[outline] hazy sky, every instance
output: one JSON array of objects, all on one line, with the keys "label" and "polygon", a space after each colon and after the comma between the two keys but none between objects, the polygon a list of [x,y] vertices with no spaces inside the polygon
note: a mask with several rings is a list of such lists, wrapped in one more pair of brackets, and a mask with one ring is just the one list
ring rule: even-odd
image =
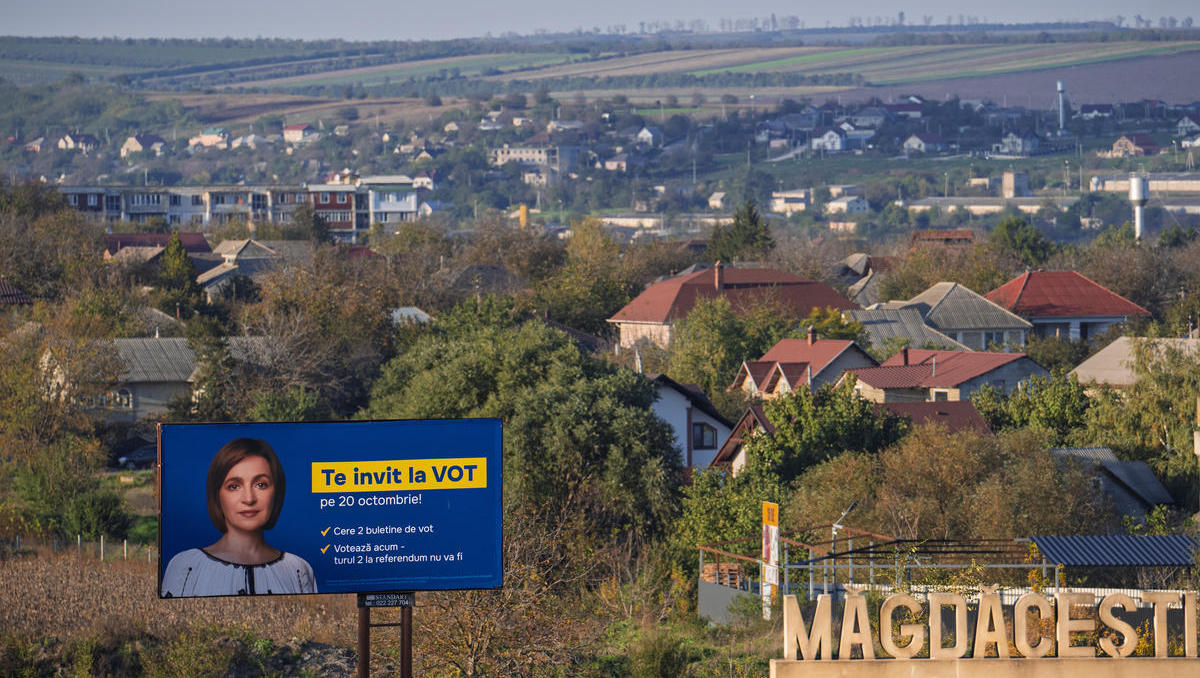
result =
[{"label": "hazy sky", "polygon": [[528,35],[536,30],[565,31],[625,25],[632,32],[643,22],[704,19],[715,30],[721,19],[798,15],[807,27],[844,26],[850,17],[893,17],[904,10],[907,24],[920,24],[924,15],[932,16],[935,24],[944,23],[948,14],[957,22],[959,14],[1003,22],[1103,19],[1139,14],[1157,24],[1159,16],[1192,17],[1200,23],[1200,7],[1192,0],[1151,0],[1134,4],[1125,0],[1075,1],[1068,5],[1044,0],[1011,0],[1002,3],[979,0],[932,0],[920,4],[881,0],[862,0],[844,5],[826,2],[797,3],[780,0],[719,1],[715,0],[617,0],[577,2],[566,0],[459,0],[455,2],[417,2],[413,0],[358,0],[354,2],[307,0],[0,0],[0,34],[41,36],[68,35],[91,37],[262,37],[374,39],[434,39],[496,35],[509,31]]}]

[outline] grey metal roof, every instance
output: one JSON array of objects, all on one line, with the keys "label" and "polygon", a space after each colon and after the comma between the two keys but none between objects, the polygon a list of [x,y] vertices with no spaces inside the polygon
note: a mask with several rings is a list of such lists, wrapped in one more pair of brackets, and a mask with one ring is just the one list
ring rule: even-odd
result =
[{"label": "grey metal roof", "polygon": [[187,382],[195,368],[195,357],[185,338],[136,338],[114,340],[118,353],[126,368],[119,378],[122,383],[168,382]]},{"label": "grey metal roof", "polygon": [[1001,329],[1028,330],[1032,328],[1032,324],[962,285],[954,282],[939,282],[910,300],[905,306],[918,308],[928,324],[942,331]]},{"label": "grey metal roof", "polygon": [[[129,338],[113,340],[119,355],[125,366],[125,370],[118,379],[123,383],[172,382],[178,383],[191,381],[196,368],[195,353],[188,347],[186,338],[178,337],[163,338]],[[259,364],[270,364],[275,356],[274,343],[264,337],[228,337],[227,341],[231,355],[235,360]]]},{"label": "grey metal roof", "polygon": [[1148,465],[1142,461],[1111,461],[1103,463],[1103,467],[1114,476],[1116,480],[1133,492],[1150,507],[1161,504],[1173,504],[1174,500]]},{"label": "grey metal roof", "polygon": [[1200,339],[1188,338],[1133,338],[1124,336],[1118,338],[1084,361],[1070,372],[1078,378],[1080,384],[1099,383],[1121,388],[1131,386],[1138,380],[1133,370],[1134,352],[1134,342],[1148,342],[1156,352],[1179,351],[1188,354],[1200,353]]},{"label": "grey metal roof", "polygon": [[1067,566],[1165,566],[1188,567],[1193,566],[1197,547],[1196,539],[1180,535],[1150,536],[1107,535],[1103,536],[1036,536],[1031,538],[1048,562]]},{"label": "grey metal roof", "polygon": [[1118,459],[1110,448],[1101,446],[1087,446],[1083,447],[1067,447],[1053,448],[1049,451],[1057,459],[1072,459],[1082,463],[1101,465],[1118,462]]},{"label": "grey metal roof", "polygon": [[848,318],[863,325],[872,346],[883,347],[888,340],[896,338],[908,338],[910,347],[916,348],[933,347],[954,350],[971,350],[924,323],[919,312],[915,309],[901,309],[848,310],[844,312]]},{"label": "grey metal roof", "polygon": [[879,295],[880,277],[874,270],[849,287],[848,292],[848,297],[857,304],[864,307],[871,306],[879,301]]}]

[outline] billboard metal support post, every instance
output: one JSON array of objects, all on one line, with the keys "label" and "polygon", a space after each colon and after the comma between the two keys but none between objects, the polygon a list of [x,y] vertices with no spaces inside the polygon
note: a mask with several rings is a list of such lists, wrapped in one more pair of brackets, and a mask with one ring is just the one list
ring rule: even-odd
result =
[{"label": "billboard metal support post", "polygon": [[358,655],[357,678],[370,678],[370,607],[360,606],[358,612],[357,651]]},{"label": "billboard metal support post", "polygon": [[[358,641],[357,645],[358,659],[357,678],[370,678],[370,627],[401,627],[400,678],[412,678],[412,608],[415,603],[415,592],[397,592],[396,593],[358,594]],[[372,607],[401,607],[401,621],[397,623],[370,623],[370,612]]]}]

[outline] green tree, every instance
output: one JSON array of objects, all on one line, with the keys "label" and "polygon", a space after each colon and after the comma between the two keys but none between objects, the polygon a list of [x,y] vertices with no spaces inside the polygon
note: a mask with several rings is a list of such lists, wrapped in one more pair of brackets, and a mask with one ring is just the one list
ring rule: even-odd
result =
[{"label": "green tree", "polygon": [[1104,388],[1098,390],[1087,413],[1087,437],[1094,444],[1108,445],[1124,457],[1145,460],[1151,465],[1180,505],[1195,506],[1196,465],[1192,436],[1197,404],[1196,397],[1200,390],[1200,364],[1192,353],[1148,339],[1134,339],[1132,369],[1137,378],[1134,384],[1120,391]]},{"label": "green tree", "polygon": [[1010,254],[1027,266],[1033,267],[1042,264],[1054,254],[1057,248],[1051,241],[1047,240],[1040,230],[1017,217],[1010,216],[1001,220],[992,232],[990,240],[991,246],[999,253]]},{"label": "green tree", "polygon": [[162,291],[159,303],[159,309],[168,314],[178,314],[186,318],[191,316],[201,303],[201,289],[196,280],[195,267],[183,246],[178,233],[171,234],[162,256],[162,262],[159,274],[159,281]]},{"label": "green tree", "polygon": [[361,416],[371,418],[500,417],[504,422],[505,497],[511,509],[548,516],[582,515],[580,540],[594,545],[614,534],[630,533],[645,536],[661,533],[676,512],[680,463],[670,428],[652,414],[655,391],[646,378],[583,354],[565,334],[537,321],[516,322],[502,303],[470,301],[441,319],[386,365]]},{"label": "green tree", "polygon": [[748,200],[735,211],[733,222],[729,226],[716,225],[708,242],[708,255],[713,261],[732,262],[739,259],[756,260],[765,258],[775,246],[768,223],[761,218],[754,201]]},{"label": "green tree", "polygon": [[715,395],[724,391],[732,382],[744,360],[752,359],[748,345],[745,326],[733,311],[730,302],[723,296],[698,302],[687,316],[674,326],[668,361],[668,371],[672,378],[682,382],[696,384],[707,394]]},{"label": "green tree", "polygon": [[814,328],[817,337],[824,339],[844,339],[852,340],[865,347],[869,344],[866,331],[862,324],[846,318],[840,310],[830,307],[823,309],[813,308],[808,317],[801,321],[797,336],[805,335],[808,327]]},{"label": "green tree", "polygon": [[566,263],[559,272],[544,279],[536,288],[535,302],[552,319],[577,329],[596,334],[608,334],[611,330],[606,320],[630,301],[632,288],[619,267],[619,246],[605,233],[598,220],[588,219],[574,224],[566,252]]},{"label": "green tree", "polygon": [[814,391],[800,389],[788,395],[768,401],[764,406],[768,418],[775,427],[773,432],[754,436],[745,443],[746,457],[759,459],[774,466],[782,482],[791,482],[807,468],[847,451],[878,452],[899,440],[909,430],[906,420],[885,410],[879,409],[855,393],[850,380],[835,388],[828,384]]},{"label": "green tree", "polygon": [[1020,388],[1006,395],[987,384],[973,395],[972,401],[993,430],[1033,428],[1044,431],[1052,445],[1067,445],[1085,426],[1090,401],[1075,376],[1059,368],[1048,377],[1034,376]]}]

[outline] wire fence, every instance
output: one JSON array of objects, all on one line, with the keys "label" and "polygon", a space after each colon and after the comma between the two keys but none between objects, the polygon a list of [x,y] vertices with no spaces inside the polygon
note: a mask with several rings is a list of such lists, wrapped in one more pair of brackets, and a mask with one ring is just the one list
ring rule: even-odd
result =
[{"label": "wire fence", "polygon": [[157,552],[155,545],[135,542],[122,538],[113,538],[102,535],[97,539],[84,539],[82,535],[76,535],[73,539],[56,535],[48,536],[30,536],[16,535],[0,540],[0,549],[12,554],[46,552],[55,553],[74,553],[82,557],[94,558],[104,562],[139,560],[153,562]]}]

